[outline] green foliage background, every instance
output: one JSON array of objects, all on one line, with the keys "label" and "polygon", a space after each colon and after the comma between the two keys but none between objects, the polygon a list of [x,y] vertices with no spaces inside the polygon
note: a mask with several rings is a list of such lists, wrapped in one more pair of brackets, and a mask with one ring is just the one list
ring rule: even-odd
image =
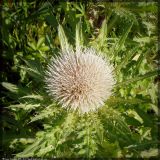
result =
[{"label": "green foliage background", "polygon": [[[1,6],[2,12],[1,37],[3,48],[0,57],[1,72],[0,76],[1,80],[1,107],[2,113],[1,120],[2,134],[1,153],[1,157],[27,157],[58,158],[64,157],[73,158],[83,157],[86,158],[104,158],[108,157],[117,158],[133,157],[138,158],[158,157],[158,130],[157,126],[159,117],[159,110],[157,106],[157,99],[158,93],[157,86],[159,81],[158,77],[158,47],[157,34],[158,2],[98,2],[70,2],[48,1],[37,1],[32,2],[22,1],[17,2],[11,1],[4,1]],[[71,44],[75,48],[77,43],[88,47],[91,46],[100,51],[109,58],[110,62],[114,65],[117,83],[114,88],[113,95],[108,99],[103,107],[96,112],[85,115],[79,115],[71,111],[66,111],[59,106],[52,98],[47,95],[44,84],[44,73],[47,65],[51,57],[59,53],[65,42]]]}]

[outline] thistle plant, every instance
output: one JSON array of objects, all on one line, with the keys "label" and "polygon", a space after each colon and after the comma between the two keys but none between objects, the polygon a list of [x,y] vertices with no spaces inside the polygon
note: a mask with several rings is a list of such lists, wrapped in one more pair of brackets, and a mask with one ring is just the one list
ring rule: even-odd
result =
[{"label": "thistle plant", "polygon": [[53,58],[50,64],[46,73],[46,82],[47,88],[50,94],[56,98],[61,103],[64,108],[70,107],[71,109],[80,111],[82,113],[93,111],[100,107],[104,105],[104,100],[107,100],[112,93],[112,89],[114,84],[113,72],[113,68],[108,61],[104,59],[99,55],[98,55],[94,49],[88,48],[82,50],[80,46],[77,46],[78,49],[74,52],[73,50],[69,50],[65,49],[60,55],[57,59]]},{"label": "thistle plant", "polygon": [[[92,11],[86,13],[84,4],[78,3],[63,3],[63,7],[59,7],[56,11],[56,21],[63,23],[55,24],[51,21],[52,13],[51,3],[46,2],[43,7],[34,13],[33,17],[38,14],[42,16],[38,18],[46,17],[46,21],[54,25],[54,30],[46,23],[40,23],[36,37],[32,37],[35,33],[36,24],[33,28],[28,26],[28,36],[27,43],[23,52],[18,52],[14,57],[15,64],[14,68],[19,69],[21,79],[20,84],[16,85],[8,82],[2,82],[2,86],[10,92],[5,90],[6,98],[2,99],[5,105],[3,123],[3,140],[4,152],[6,156],[8,152],[17,158],[27,158],[31,157],[38,158],[102,158],[137,158],[156,157],[158,153],[158,143],[156,122],[158,124],[157,91],[155,77],[159,72],[155,67],[155,54],[157,51],[156,40],[153,26],[149,25],[148,32],[151,34],[140,37],[135,31],[137,24],[136,15],[129,10],[133,8],[131,3],[120,3],[110,4],[98,2],[96,6],[90,3],[88,4],[93,11],[93,16],[92,29],[86,15]],[[106,17],[103,21],[100,27],[97,13],[104,15],[107,11]],[[60,13],[62,9],[66,8],[65,12],[65,17],[62,22]],[[149,4],[145,9],[148,10],[154,10],[153,6]],[[81,16],[81,22],[75,23],[74,18],[79,20],[78,16]],[[140,11],[145,8],[137,3],[138,8]],[[5,40],[5,44],[13,41],[17,36],[10,41]],[[70,28],[73,35],[67,34]],[[26,15],[27,6],[24,4]],[[55,32],[53,38],[51,32]],[[12,47],[14,43],[7,45]],[[133,18],[124,18],[128,16]],[[119,13],[123,13],[121,17]],[[67,25],[71,25],[69,29]],[[17,42],[22,39],[20,37]]]}]

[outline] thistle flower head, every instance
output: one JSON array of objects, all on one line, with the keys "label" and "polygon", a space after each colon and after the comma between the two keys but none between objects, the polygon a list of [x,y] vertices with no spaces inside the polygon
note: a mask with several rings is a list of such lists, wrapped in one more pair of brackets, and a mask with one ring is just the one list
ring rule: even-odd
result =
[{"label": "thistle flower head", "polygon": [[75,53],[71,50],[61,54],[58,58],[51,58],[51,62],[48,66],[48,69],[46,73],[46,77],[45,81],[46,81],[47,88],[51,96],[52,96],[65,108],[70,108],[74,110],[77,110],[82,113],[93,111],[100,107],[104,105],[104,101],[108,99],[108,98],[112,93],[112,89],[115,82],[113,76],[112,72],[113,68],[112,67],[107,60],[103,59],[100,55],[98,55],[94,49],[88,48],[90,49],[78,49]]}]

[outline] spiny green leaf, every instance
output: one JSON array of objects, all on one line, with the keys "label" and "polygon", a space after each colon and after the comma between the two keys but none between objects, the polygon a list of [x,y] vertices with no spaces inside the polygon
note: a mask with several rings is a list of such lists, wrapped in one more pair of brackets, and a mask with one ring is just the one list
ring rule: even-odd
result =
[{"label": "spiny green leaf", "polygon": [[159,144],[159,142],[157,141],[151,140],[153,141],[139,143],[133,144],[126,147],[124,147],[128,149],[132,148],[137,149],[135,148],[140,149],[144,149],[147,147],[145,146],[149,146],[153,144]]},{"label": "spiny green leaf", "polygon": [[100,146],[99,144],[100,149],[98,153],[97,154],[98,156],[103,158],[104,157],[117,157],[118,153],[119,150],[120,152],[120,148],[119,145],[117,141],[114,143],[109,143],[109,142],[105,140]]},{"label": "spiny green leaf", "polygon": [[118,97],[110,97],[107,101],[106,103],[109,105],[112,105],[110,106],[117,104],[122,104],[120,103],[125,104],[136,104],[143,103],[147,103],[151,102],[150,99],[146,99],[144,100],[136,98],[128,99],[126,99]]},{"label": "spiny green leaf", "polygon": [[128,116],[133,117],[142,124],[143,123],[143,119],[139,116],[139,113],[138,115],[136,111],[132,109],[128,109],[127,112]]},{"label": "spiny green leaf", "polygon": [[118,140],[122,143],[127,144],[132,144],[134,140],[132,136],[132,134],[126,122],[125,121],[124,117],[121,115],[119,114],[121,113],[109,107],[105,106],[106,107],[103,107],[100,113],[101,122],[102,122],[106,133],[108,138],[109,138],[114,141],[118,139],[118,136],[121,136],[121,140]]},{"label": "spiny green leaf", "polygon": [[137,107],[136,109],[135,107],[135,112],[137,112],[137,113],[143,120],[143,124],[146,126],[152,126],[154,122],[152,121],[150,115],[145,112],[141,109]]},{"label": "spiny green leaf", "polygon": [[29,90],[28,89],[14,84],[6,82],[2,82],[2,86],[11,92],[19,96],[25,95],[25,94],[29,93]]},{"label": "spiny green leaf", "polygon": [[114,54],[114,57],[116,57],[118,53],[122,48],[129,33],[132,27],[133,23],[131,23],[127,28],[125,32],[123,34],[120,39],[117,43],[115,47],[114,45],[112,50],[111,52],[113,56]]},{"label": "spiny green leaf", "polygon": [[54,146],[52,145],[47,145],[49,146],[39,149],[38,153],[35,154],[39,157],[43,156],[47,153],[48,153],[53,150],[54,150]]},{"label": "spiny green leaf", "polygon": [[[119,18],[119,16],[116,15],[110,20],[110,23],[108,23],[107,33],[109,34],[114,25],[118,21]],[[111,12],[111,11],[110,11]],[[110,14],[111,14],[111,13]]]},{"label": "spiny green leaf", "polygon": [[24,110],[30,110],[34,109],[41,106],[39,105],[41,104],[14,104],[16,105],[11,105],[7,107],[10,108],[14,108],[12,109],[20,108]]},{"label": "spiny green leaf", "polygon": [[17,158],[21,158],[32,157],[34,156],[34,152],[38,149],[40,148],[40,144],[43,142],[43,138],[41,138],[39,139],[33,143],[33,144],[28,146],[24,151],[16,155]]},{"label": "spiny green leaf", "polygon": [[122,69],[120,68],[127,66],[125,65],[129,63],[128,62],[132,56],[136,53],[139,47],[136,47],[134,48],[126,54],[125,59],[124,57],[124,61],[123,59],[122,62],[115,68],[115,72],[118,72]]},{"label": "spiny green leaf", "polygon": [[42,78],[42,75],[35,69],[22,66],[20,66],[20,68],[26,70],[29,74],[35,78],[40,79]]},{"label": "spiny green leaf", "polygon": [[135,73],[137,71],[138,71],[139,68],[143,60],[147,54],[150,54],[151,50],[152,49],[150,49],[146,51],[141,54],[138,59],[136,63]]},{"label": "spiny green leaf", "polygon": [[47,118],[53,115],[57,112],[59,111],[55,108],[54,107],[55,104],[52,104],[50,105],[49,106],[44,109],[46,110],[42,110],[40,114],[39,112],[39,114],[34,116],[31,120],[30,123],[41,119]]},{"label": "spiny green leaf", "polygon": [[27,66],[17,66],[25,70],[29,75],[34,77],[35,78],[40,81],[42,81],[44,74],[43,69],[41,63],[37,60],[38,61],[34,60],[36,61],[30,60],[21,59],[26,63]]},{"label": "spiny green leaf", "polygon": [[130,83],[137,82],[137,81],[152,77],[153,76],[155,76],[159,74],[160,72],[160,70],[154,70],[156,71],[152,71],[147,73],[143,75],[141,75],[137,77],[127,80],[123,82],[117,83],[116,86],[117,87],[124,85],[126,85]]},{"label": "spiny green leaf", "polygon": [[134,118],[129,116],[125,116],[125,119],[128,125],[137,126],[141,126],[141,123],[137,120]]},{"label": "spiny green leaf", "polygon": [[107,38],[107,20],[105,19],[102,24],[101,29],[100,28],[99,34],[96,40],[96,42],[97,40],[99,44],[98,44],[101,48],[104,44],[105,46],[105,42]]},{"label": "spiny green leaf", "polygon": [[32,94],[33,95],[29,95],[21,97],[21,99],[30,99],[43,100],[43,96],[39,95],[36,95]]},{"label": "spiny green leaf", "polygon": [[65,51],[63,52],[68,51],[70,50],[70,47],[66,36],[64,32],[63,28],[59,23],[58,30],[58,34],[61,46],[62,51]]},{"label": "spiny green leaf", "polygon": [[80,46],[83,46],[84,40],[83,39],[82,28],[81,21],[79,21],[79,22],[76,26],[76,50],[78,50]]},{"label": "spiny green leaf", "polygon": [[11,92],[16,93],[18,93],[19,89],[17,86],[17,85],[12,84],[7,82],[2,82],[2,86],[4,87]]}]

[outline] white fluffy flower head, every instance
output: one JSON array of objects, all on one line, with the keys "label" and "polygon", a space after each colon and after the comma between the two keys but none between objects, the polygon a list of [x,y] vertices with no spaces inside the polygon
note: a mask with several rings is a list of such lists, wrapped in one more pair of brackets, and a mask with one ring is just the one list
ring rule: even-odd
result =
[{"label": "white fluffy flower head", "polygon": [[45,81],[46,81],[47,88],[51,96],[52,96],[65,108],[70,108],[74,110],[78,110],[81,113],[97,110],[96,109],[104,105],[104,101],[107,100],[112,93],[112,90],[115,83],[114,77],[112,72],[113,68],[109,63],[109,62],[96,53],[94,49],[89,48],[84,50],[78,49],[75,53],[71,50],[61,54],[59,57],[51,59],[51,63],[48,65],[48,69],[46,72],[46,77]]}]

